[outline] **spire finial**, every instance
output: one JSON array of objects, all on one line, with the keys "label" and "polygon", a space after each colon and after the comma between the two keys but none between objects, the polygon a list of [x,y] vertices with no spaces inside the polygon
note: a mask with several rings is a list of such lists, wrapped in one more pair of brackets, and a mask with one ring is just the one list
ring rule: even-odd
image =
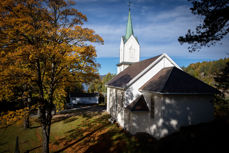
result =
[{"label": "spire finial", "polygon": [[128,40],[130,36],[134,34],[133,31],[132,23],[131,16],[130,7],[131,3],[130,0],[129,0],[128,7],[129,5],[129,10],[128,19],[126,31],[125,40]]},{"label": "spire finial", "polygon": [[131,3],[130,0],[129,0],[128,4],[129,8],[129,12],[130,10]]}]

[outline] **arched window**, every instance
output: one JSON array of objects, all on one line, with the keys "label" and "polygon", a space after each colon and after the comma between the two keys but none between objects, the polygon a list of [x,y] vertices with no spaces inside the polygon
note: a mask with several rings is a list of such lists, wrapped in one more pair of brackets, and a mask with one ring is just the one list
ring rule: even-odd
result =
[{"label": "arched window", "polygon": [[130,58],[135,58],[135,47],[134,49],[131,45],[129,49],[129,54]]}]

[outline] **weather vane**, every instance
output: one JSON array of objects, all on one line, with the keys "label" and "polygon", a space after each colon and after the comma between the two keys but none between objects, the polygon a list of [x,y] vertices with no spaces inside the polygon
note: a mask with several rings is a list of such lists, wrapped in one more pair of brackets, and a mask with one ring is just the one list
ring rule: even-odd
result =
[{"label": "weather vane", "polygon": [[128,4],[129,8],[129,12],[130,10],[131,3],[130,0],[129,0]]}]

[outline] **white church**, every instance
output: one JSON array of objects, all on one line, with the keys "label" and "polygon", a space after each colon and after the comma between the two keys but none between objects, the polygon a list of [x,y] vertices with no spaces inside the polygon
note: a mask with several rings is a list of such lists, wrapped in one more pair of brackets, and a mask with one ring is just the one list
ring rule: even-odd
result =
[{"label": "white church", "polygon": [[210,121],[214,119],[213,112],[214,111],[212,101],[213,95],[219,91],[216,89],[191,76],[183,71],[166,53],[141,61],[140,60],[140,46],[138,41],[134,34],[133,30],[130,10],[129,9],[128,21],[125,36],[121,37],[120,50],[120,62],[117,66],[117,75],[112,80],[107,83],[107,111],[116,122],[122,127],[131,133],[134,134],[138,132],[145,132],[157,138],[161,138],[177,130],[181,127]]}]

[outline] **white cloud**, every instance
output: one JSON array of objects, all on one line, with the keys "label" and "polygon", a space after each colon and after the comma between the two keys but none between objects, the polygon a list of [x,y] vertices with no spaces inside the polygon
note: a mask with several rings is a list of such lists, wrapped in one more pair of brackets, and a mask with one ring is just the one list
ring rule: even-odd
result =
[{"label": "white cloud", "polygon": [[[223,43],[223,45],[216,45],[215,47],[207,48],[202,49],[200,52],[194,53],[189,53],[186,45],[181,46],[177,40],[180,35],[184,35],[189,28],[194,29],[196,25],[200,24],[200,19],[191,14],[187,6],[178,6],[176,8],[155,14],[150,13],[144,18],[137,20],[142,22],[137,23],[133,22],[135,36],[137,36],[140,43],[141,49],[141,57],[151,57],[160,54],[164,52],[171,56],[190,58],[197,59],[203,58],[214,59],[225,57],[225,56],[228,51],[229,45],[228,43]],[[119,57],[119,50],[120,40],[121,36],[125,34],[126,27],[126,23],[124,21],[123,25],[113,24],[99,24],[87,25],[87,27],[94,29],[97,33],[103,37],[105,44],[96,46],[97,52],[98,57]],[[120,20],[128,19],[126,17],[120,16]],[[227,38],[223,41],[228,42],[229,38]],[[132,19],[136,17],[133,15]],[[136,18],[140,18],[137,15]]]}]

